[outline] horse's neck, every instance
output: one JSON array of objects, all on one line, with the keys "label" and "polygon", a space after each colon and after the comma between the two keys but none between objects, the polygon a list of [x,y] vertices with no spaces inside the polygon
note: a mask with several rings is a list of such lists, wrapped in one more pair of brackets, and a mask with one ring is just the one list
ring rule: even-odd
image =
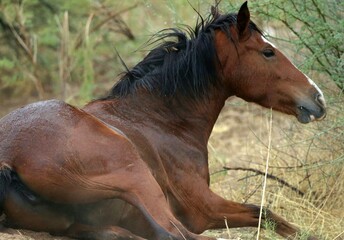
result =
[{"label": "horse's neck", "polygon": [[[134,126],[136,122],[139,125],[144,125],[153,129],[160,128],[167,131],[170,129],[174,132],[179,133],[198,140],[206,144],[209,138],[214,125],[225,102],[225,98],[218,95],[213,95],[197,100],[177,97],[170,100],[163,100],[162,97],[148,94],[136,94],[114,100],[102,101],[97,101],[87,106],[85,110],[106,121],[112,118],[119,119],[130,122],[129,125]],[[104,116],[105,112],[99,109],[107,109],[106,114],[109,116]]]}]

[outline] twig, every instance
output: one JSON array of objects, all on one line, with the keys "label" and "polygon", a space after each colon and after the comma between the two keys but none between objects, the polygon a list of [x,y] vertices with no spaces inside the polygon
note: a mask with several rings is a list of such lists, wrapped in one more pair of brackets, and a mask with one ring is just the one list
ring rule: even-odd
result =
[{"label": "twig", "polygon": [[227,218],[225,217],[224,219],[227,232],[228,236],[229,237],[230,237],[230,233],[228,225]]},{"label": "twig", "polygon": [[69,38],[69,16],[67,11],[66,10],[64,14],[62,26],[60,26],[60,35],[61,37],[59,67],[59,75],[61,83],[61,89],[62,99],[65,100],[66,98],[66,89],[67,79],[68,79],[70,75],[68,67],[69,65],[69,52],[68,48]]},{"label": "twig", "polygon": [[342,238],[340,237],[344,235],[344,231],[343,231],[337,235],[333,240],[338,240],[336,239],[341,240]]},{"label": "twig", "polygon": [[[115,18],[116,18],[122,14],[131,10],[137,7],[137,4],[136,4],[132,6],[131,6],[113,14],[109,16],[95,26],[89,29],[89,34],[93,33],[94,32],[100,28],[109,21]],[[76,41],[75,47],[73,48],[78,49],[81,45],[84,40],[83,35],[83,34],[80,34]]]},{"label": "twig", "polygon": [[252,191],[244,197],[244,199],[243,203],[247,203],[252,196],[256,193],[260,186],[258,184],[253,191]]},{"label": "twig", "polygon": [[122,13],[127,12],[137,7],[137,4],[133,5],[120,11],[113,14],[109,16],[105,19],[99,23],[90,30],[90,34],[91,33],[95,31],[105,24],[106,23],[111,20],[117,17],[122,14]]},{"label": "twig", "polygon": [[39,99],[43,99],[44,97],[44,91],[43,86],[41,82],[36,76],[35,74],[27,71],[24,71],[27,75],[33,82],[38,93],[39,97]]},{"label": "twig", "polygon": [[[271,179],[276,181],[282,185],[287,187],[301,196],[303,196],[306,194],[297,188],[291,185],[284,180],[278,177],[271,174],[267,173],[267,178]],[[253,172],[259,175],[265,175],[265,172],[255,169],[251,168],[235,167],[222,167],[226,170],[237,170],[248,171]]]},{"label": "twig", "polygon": [[185,236],[184,235],[177,226],[171,219],[170,222],[178,231],[181,235],[184,240],[186,240]]},{"label": "twig", "polygon": [[11,25],[9,25],[12,33],[15,38],[24,51],[27,55],[30,61],[33,62],[33,57],[32,53],[29,48],[26,44],[24,40],[22,38],[18,33],[15,28]]}]

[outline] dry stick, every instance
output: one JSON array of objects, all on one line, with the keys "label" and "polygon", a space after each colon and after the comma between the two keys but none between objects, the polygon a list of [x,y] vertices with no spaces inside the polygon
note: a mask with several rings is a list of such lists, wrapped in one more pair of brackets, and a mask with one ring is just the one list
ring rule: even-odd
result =
[{"label": "dry stick", "polygon": [[[17,32],[13,26],[14,25],[9,25],[10,27],[10,29],[15,38],[26,54],[27,57],[30,61],[35,70],[37,67],[37,40],[38,39],[34,38],[34,49],[33,47],[34,52],[32,52],[20,35]],[[36,75],[34,69],[33,73],[28,73],[29,78],[31,78],[34,83],[40,99],[43,99],[44,94],[44,90],[41,82]]]},{"label": "dry stick", "polygon": [[32,53],[29,48],[25,42],[17,32],[13,26],[14,25],[9,25],[10,27],[10,29],[15,38],[20,45],[26,53],[29,59],[33,62],[33,58],[34,60]]},{"label": "dry stick", "polygon": [[268,148],[267,156],[266,161],[266,166],[264,178],[263,190],[262,194],[260,210],[258,226],[257,238],[255,239],[259,240],[260,233],[261,221],[263,209],[265,197],[265,194],[268,170],[270,156],[271,146],[272,125],[272,109],[270,109],[270,114],[269,129]]},{"label": "dry stick", "polygon": [[67,80],[70,74],[68,69],[69,59],[69,52],[68,48],[69,36],[69,16],[67,11],[66,10],[64,14],[62,26],[60,26],[61,41],[60,48],[60,52],[59,71],[59,75],[61,83],[61,91],[62,99],[65,100],[66,98],[66,88]]},{"label": "dry stick", "polygon": [[[134,40],[135,38],[133,34],[127,24],[118,16],[118,17],[113,18],[114,24],[115,26],[109,26],[109,29],[115,31],[113,32],[118,32],[125,35],[127,37],[131,40]],[[107,7],[104,4],[100,3],[101,5],[102,11],[103,9],[106,15],[110,16],[112,15],[111,10],[109,11]],[[116,27],[117,25],[118,29],[116,29],[115,25]],[[136,3],[136,5],[135,8],[137,5]]]},{"label": "dry stick", "polygon": [[127,12],[137,7],[138,4],[134,4],[136,5],[133,5],[120,11],[113,14],[109,16],[99,23],[94,27],[92,28],[90,32],[93,32],[98,29],[106,23],[111,20],[117,17],[122,14],[122,13]]},{"label": "dry stick", "polygon": [[322,206],[318,211],[317,214],[313,220],[310,226],[311,228],[312,226],[318,218],[320,214],[320,213],[325,206],[328,200],[332,194],[332,193],[334,190],[336,186],[340,181],[336,181],[332,187],[331,191],[328,193],[326,199],[323,201]]},{"label": "dry stick", "polygon": [[337,240],[338,239],[339,240],[343,238],[340,238],[342,235],[344,235],[344,231],[343,231],[337,235],[333,240]]},{"label": "dry stick", "polygon": [[84,32],[85,40],[86,45],[88,45],[89,41],[90,30],[90,26],[93,18],[95,14],[93,13],[92,12],[87,20]]},{"label": "dry stick", "polygon": [[267,175],[267,178],[271,179],[276,181],[282,185],[287,187],[301,196],[303,196],[306,194],[297,188],[289,184],[289,183],[282,179],[278,177],[268,173],[266,174],[265,172],[255,169],[251,168],[233,167],[222,167],[226,170],[237,170],[248,171],[253,172],[260,175]]},{"label": "dry stick", "polygon": [[[106,18],[102,21],[92,28],[89,29],[89,34],[93,33],[95,31],[100,28],[109,21],[117,17],[122,14],[122,13],[127,12],[137,7],[138,4],[134,4],[136,5],[131,6],[113,14]],[[82,42],[84,41],[83,36],[84,35],[80,34],[76,41],[74,48],[77,49],[81,46]],[[94,16],[95,14],[93,13],[92,15]]]},{"label": "dry stick", "polygon": [[230,233],[228,225],[227,218],[225,217],[224,219],[227,232],[229,239],[230,237]]}]

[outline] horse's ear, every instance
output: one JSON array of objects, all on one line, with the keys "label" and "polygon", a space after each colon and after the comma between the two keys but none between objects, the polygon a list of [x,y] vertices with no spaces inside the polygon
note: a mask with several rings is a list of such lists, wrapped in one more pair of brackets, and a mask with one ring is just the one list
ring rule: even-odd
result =
[{"label": "horse's ear", "polygon": [[213,18],[216,19],[220,16],[220,14],[219,10],[217,6],[211,6],[211,13]]},{"label": "horse's ear", "polygon": [[237,16],[237,27],[239,34],[239,38],[245,38],[249,32],[248,25],[249,27],[250,17],[250,13],[247,4],[247,0],[240,8],[240,9]]}]

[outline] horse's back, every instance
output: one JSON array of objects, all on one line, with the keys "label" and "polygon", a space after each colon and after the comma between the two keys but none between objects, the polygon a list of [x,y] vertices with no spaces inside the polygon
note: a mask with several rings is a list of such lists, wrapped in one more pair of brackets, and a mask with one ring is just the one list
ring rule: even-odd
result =
[{"label": "horse's back", "polygon": [[41,101],[29,104],[23,107],[17,109],[11,112],[7,115],[0,119],[0,131],[7,131],[11,129],[17,129],[20,127],[29,127],[34,126],[37,124],[41,124],[45,125],[48,123],[62,125],[68,122],[68,125],[76,121],[80,120],[84,113],[79,109],[60,100],[52,99],[54,100]]},{"label": "horse's back", "polygon": [[[33,103],[18,109],[12,112],[0,119],[0,156],[5,152],[10,151],[13,159],[15,151],[25,150],[25,146],[31,149],[36,149],[43,150],[44,148],[51,149],[57,148],[59,143],[67,145],[69,140],[74,136],[80,138],[80,141],[86,138],[90,139],[102,135],[113,135],[118,138],[125,138],[124,134],[119,130],[111,126],[111,127],[94,116],[64,102],[59,100],[51,100]],[[0,161],[4,161],[4,156],[0,158]]]},{"label": "horse's back", "polygon": [[53,122],[63,119],[63,116],[70,116],[76,109],[62,101],[58,100],[49,100],[47,101],[42,101],[33,103],[17,109],[11,112],[7,115],[0,119],[0,128],[1,134],[11,135],[16,132],[22,131],[22,128],[26,128],[35,127],[36,124],[51,122],[53,119]]}]

